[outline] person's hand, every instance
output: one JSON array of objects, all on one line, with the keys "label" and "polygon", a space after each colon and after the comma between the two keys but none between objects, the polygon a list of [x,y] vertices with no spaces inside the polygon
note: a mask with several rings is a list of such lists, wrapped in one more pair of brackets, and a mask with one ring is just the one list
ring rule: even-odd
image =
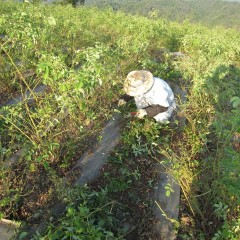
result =
[{"label": "person's hand", "polygon": [[119,98],[118,105],[119,107],[124,105],[129,101],[133,99],[135,97],[130,96],[126,94],[122,94],[124,95],[121,95],[120,100]]},{"label": "person's hand", "polygon": [[140,119],[142,119],[145,115],[146,117],[147,113],[146,110],[142,109],[139,109],[135,116],[136,117]]},{"label": "person's hand", "polygon": [[131,112],[129,113],[124,115],[124,118],[128,118],[135,117],[135,115],[138,113],[136,112]]},{"label": "person's hand", "polygon": [[119,99],[118,103],[118,107],[123,106],[127,103],[126,102],[124,99]]}]

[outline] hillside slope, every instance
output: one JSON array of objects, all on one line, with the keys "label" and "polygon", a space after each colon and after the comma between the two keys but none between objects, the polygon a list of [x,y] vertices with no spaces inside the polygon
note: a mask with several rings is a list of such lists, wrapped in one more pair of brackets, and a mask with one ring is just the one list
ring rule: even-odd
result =
[{"label": "hillside slope", "polygon": [[[47,231],[39,233],[35,239],[90,239],[148,239],[154,219],[151,213],[151,207],[154,203],[150,197],[157,180],[154,175],[156,163],[160,162],[180,186],[182,199],[179,220],[174,222],[179,232],[179,239],[240,239],[240,233],[240,161],[239,141],[240,129],[240,31],[218,27],[210,29],[199,24],[169,22],[165,19],[148,18],[114,11],[110,9],[101,10],[87,6],[74,8],[70,5],[48,5],[8,2],[3,1],[0,10],[0,94],[9,97],[21,96],[22,101],[15,105],[3,106],[7,98],[1,98],[0,119],[0,217],[21,221],[31,225],[37,225],[41,221],[47,222]],[[120,109],[117,104],[118,100],[123,93],[123,83],[128,73],[135,69],[148,69],[156,76],[180,86],[187,94],[187,102],[179,104],[179,115],[186,117],[186,126],[181,126],[177,120],[174,124],[161,125],[148,118],[143,119],[127,118],[122,126],[122,137],[114,153],[109,157],[107,165],[102,168],[102,173],[99,180],[86,186],[73,186],[73,182],[82,169],[71,169],[86,150],[91,150],[93,143],[101,142],[102,138],[97,136],[103,129],[103,125],[116,111],[124,116],[137,109],[133,101]],[[50,209],[59,202],[66,204],[61,208],[64,215],[56,219],[52,217]],[[46,86],[46,91],[38,95],[34,91],[37,86]],[[181,52],[181,58],[173,58],[170,52]],[[169,186],[166,190],[166,195],[171,194],[172,190]],[[26,95],[26,91],[30,92],[31,102]],[[10,162],[11,156],[15,156],[15,160]],[[19,149],[21,154],[16,160]],[[125,224],[126,220],[132,224]]]},{"label": "hillside slope", "polygon": [[111,0],[87,0],[85,5],[92,5],[100,7],[105,7],[110,6],[115,10],[119,10],[131,13],[144,15],[145,16],[149,16],[149,13],[154,10],[158,10],[157,17],[164,17],[168,19],[181,22],[185,20],[189,20],[192,22],[199,22],[209,26],[213,26],[220,25],[227,27],[233,27],[240,28],[240,3],[234,2],[225,2],[217,0],[194,0],[190,1],[184,0],[143,0],[139,1],[135,0],[129,1],[125,0],[121,1]]}]

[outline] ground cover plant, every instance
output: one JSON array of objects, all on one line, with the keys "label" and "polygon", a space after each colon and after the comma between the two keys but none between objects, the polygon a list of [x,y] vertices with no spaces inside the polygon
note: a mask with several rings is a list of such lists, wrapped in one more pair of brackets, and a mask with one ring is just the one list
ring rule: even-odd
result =
[{"label": "ground cover plant", "polygon": [[[154,220],[151,212],[153,184],[156,178],[154,168],[155,162],[161,162],[180,184],[182,193],[181,212],[179,220],[179,239],[239,239],[239,140],[240,44],[239,31],[217,27],[211,30],[199,25],[171,23],[165,20],[131,16],[110,10],[101,11],[94,8],[80,7],[75,9],[70,6],[22,4],[2,1],[0,12],[0,99],[2,104],[13,96],[30,91],[30,96],[17,104],[10,106],[1,106],[0,113],[0,207],[0,216],[24,222],[31,225],[40,223],[42,219],[49,222],[45,232],[36,233],[34,239],[147,239],[155,237],[150,227]],[[104,123],[116,109],[125,76],[133,69],[148,69],[155,75],[178,84],[187,92],[187,103],[181,106],[181,112],[187,119],[185,128],[158,125],[149,119],[139,120],[132,119],[127,120],[122,130],[123,135],[118,147],[103,170],[99,181],[88,186],[73,188],[70,170],[77,160],[92,143],[101,130]],[[49,217],[49,210],[58,202],[63,202],[66,206],[66,212],[57,219]],[[185,54],[185,58],[178,60],[171,58],[170,51],[180,51]],[[9,165],[9,158],[22,148],[22,152],[19,160]],[[43,84],[48,88],[40,94],[33,92],[36,87]],[[134,107],[130,105],[117,111],[130,111]],[[27,233],[24,229],[19,236],[22,240]],[[166,194],[170,194],[172,189],[167,189]]]}]

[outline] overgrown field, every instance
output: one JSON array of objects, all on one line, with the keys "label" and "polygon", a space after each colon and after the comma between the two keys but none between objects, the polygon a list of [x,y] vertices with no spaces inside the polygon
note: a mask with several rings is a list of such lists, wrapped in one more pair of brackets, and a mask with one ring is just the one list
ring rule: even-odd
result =
[{"label": "overgrown field", "polygon": [[[155,179],[154,165],[157,161],[162,162],[180,185],[182,198],[178,228],[179,232],[178,239],[240,239],[240,220],[239,216],[240,196],[240,97],[240,33],[234,30],[217,27],[211,30],[199,25],[181,24],[125,14],[108,10],[101,11],[94,8],[80,7],[75,9],[70,6],[21,4],[1,1],[0,16],[0,175],[0,217],[12,219],[29,225],[37,224],[43,220],[49,223],[46,231],[35,235],[34,239],[150,239],[152,218],[151,209],[152,202],[149,198]],[[179,107],[187,120],[185,128],[159,125],[149,119],[140,120],[132,119],[126,120],[122,130],[122,137],[118,147],[110,158],[98,182],[85,187],[73,187],[70,170],[81,156],[95,141],[104,124],[116,110],[125,112],[134,106],[127,106],[123,109],[118,109],[117,104],[126,75],[133,69],[149,69],[154,75],[178,84],[187,92],[187,102]],[[65,214],[54,220],[47,211],[60,202],[67,206]],[[10,98],[25,94],[26,90],[31,94],[16,105],[3,106]],[[181,59],[173,59],[168,52],[180,51],[186,56]],[[20,159],[10,163],[9,159],[21,149]],[[34,88],[45,84],[46,90],[41,93],[35,93]],[[123,219],[132,220],[133,229],[124,223]],[[21,238],[26,235],[27,230],[21,230]],[[165,194],[170,194],[171,189],[167,189]],[[171,160],[170,163],[164,162],[166,158]]]},{"label": "overgrown field", "polygon": [[105,8],[109,7],[115,10],[119,10],[130,13],[134,14],[138,14],[146,16],[151,15],[155,15],[156,17],[167,18],[168,20],[181,22],[187,20],[194,23],[200,23],[209,26],[216,26],[220,25],[226,27],[235,28],[239,30],[240,26],[240,18],[239,14],[240,8],[240,1],[233,1],[211,0],[156,0],[130,0],[132,1],[126,0],[119,1],[115,0],[86,0],[86,4],[89,5],[96,6],[100,8]]}]

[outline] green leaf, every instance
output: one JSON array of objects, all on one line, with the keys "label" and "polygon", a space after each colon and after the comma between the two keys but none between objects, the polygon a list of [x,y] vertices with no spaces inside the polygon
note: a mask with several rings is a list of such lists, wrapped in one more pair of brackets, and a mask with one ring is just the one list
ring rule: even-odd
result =
[{"label": "green leaf", "polygon": [[55,26],[56,25],[56,21],[54,17],[49,17],[48,16],[47,21],[50,26]]},{"label": "green leaf", "polygon": [[237,100],[240,100],[240,98],[236,96],[235,96],[231,98],[230,101],[231,103]]},{"label": "green leaf", "polygon": [[21,240],[25,238],[28,234],[27,232],[21,232],[21,234],[19,236],[19,240]]},{"label": "green leaf", "polygon": [[166,192],[166,196],[169,197],[171,192],[172,191],[168,190]]},{"label": "green leaf", "polygon": [[32,157],[31,159],[31,155],[26,155],[25,158],[27,161],[31,161]]},{"label": "green leaf", "polygon": [[32,172],[36,171],[35,170],[35,164],[33,163],[31,163],[29,167],[29,171]]},{"label": "green leaf", "polygon": [[240,98],[236,96],[235,96],[231,98],[230,101],[232,104],[233,108],[238,108],[236,107],[240,106]]},{"label": "green leaf", "polygon": [[233,108],[237,108],[240,104],[240,101],[234,101],[233,104]]},{"label": "green leaf", "polygon": [[105,233],[106,233],[108,237],[114,237],[114,234],[113,233],[109,231],[105,231]]},{"label": "green leaf", "polygon": [[47,170],[49,169],[49,163],[47,161],[43,161],[43,165],[46,171]]}]

